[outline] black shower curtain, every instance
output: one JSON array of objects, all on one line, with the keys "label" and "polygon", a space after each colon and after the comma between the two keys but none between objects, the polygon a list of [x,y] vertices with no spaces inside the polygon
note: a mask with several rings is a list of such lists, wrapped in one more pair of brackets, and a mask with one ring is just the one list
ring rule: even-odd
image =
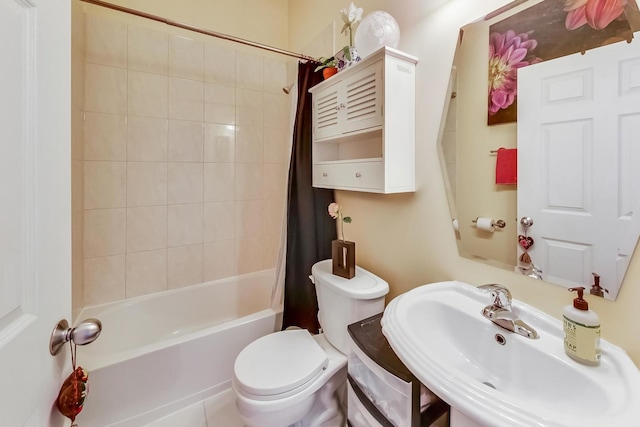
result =
[{"label": "black shower curtain", "polygon": [[323,80],[320,72],[314,72],[317,63],[308,62],[298,64],[298,98],[293,135],[293,142],[288,185],[287,240],[283,321],[283,330],[289,326],[298,326],[317,334],[319,325],[317,318],[318,309],[315,288],[309,279],[312,265],[320,260],[331,258],[331,241],[336,238],[336,223],[328,214],[327,207],[334,199],[334,190],[312,188],[312,106],[311,95],[307,90]]}]

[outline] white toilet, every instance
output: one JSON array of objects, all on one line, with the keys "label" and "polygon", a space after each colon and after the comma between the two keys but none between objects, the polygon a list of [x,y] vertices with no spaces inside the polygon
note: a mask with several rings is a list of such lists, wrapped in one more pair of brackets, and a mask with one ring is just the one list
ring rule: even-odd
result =
[{"label": "white toilet", "polygon": [[289,330],[272,333],[255,341],[242,350],[235,362],[234,368],[233,389],[236,395],[236,406],[243,421],[249,427],[284,427],[292,425],[299,427],[336,427],[345,425],[346,404],[345,393],[347,370],[348,338],[347,325],[384,311],[384,298],[389,289],[387,282],[357,266],[356,276],[349,280],[332,274],[332,260],[324,260],[313,265],[311,279],[315,283],[319,309],[318,317],[323,333],[313,336],[306,330]]}]

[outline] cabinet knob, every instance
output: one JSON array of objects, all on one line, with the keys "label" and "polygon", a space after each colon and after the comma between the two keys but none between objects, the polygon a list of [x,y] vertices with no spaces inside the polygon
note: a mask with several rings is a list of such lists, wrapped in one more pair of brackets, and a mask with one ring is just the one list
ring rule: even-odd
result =
[{"label": "cabinet knob", "polygon": [[324,177],[328,177],[328,173],[325,172],[321,175]]},{"label": "cabinet knob", "polygon": [[358,178],[360,178],[362,176],[360,172],[356,172],[355,176]]}]

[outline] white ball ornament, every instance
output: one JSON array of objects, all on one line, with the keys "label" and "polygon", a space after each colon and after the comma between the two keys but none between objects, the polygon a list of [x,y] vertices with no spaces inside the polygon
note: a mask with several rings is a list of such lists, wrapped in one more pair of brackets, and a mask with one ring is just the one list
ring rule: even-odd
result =
[{"label": "white ball ornament", "polygon": [[367,56],[383,46],[388,46],[396,49],[399,44],[400,36],[399,27],[395,19],[389,13],[382,11],[374,11],[364,17],[356,29],[355,38],[354,42],[360,56],[363,58]]}]

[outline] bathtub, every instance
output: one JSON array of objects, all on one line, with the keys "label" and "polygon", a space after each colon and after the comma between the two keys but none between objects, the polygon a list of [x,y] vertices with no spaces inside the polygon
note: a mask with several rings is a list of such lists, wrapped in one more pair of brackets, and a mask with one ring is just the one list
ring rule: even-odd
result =
[{"label": "bathtub", "polygon": [[77,348],[77,363],[89,372],[89,393],[83,410],[76,420],[84,427],[120,427],[139,426],[193,403],[200,401],[230,387],[235,358],[244,347],[258,338],[274,331],[280,314],[269,307],[274,281],[274,269],[254,273],[107,304],[85,308],[78,316],[79,320],[94,317],[102,321],[103,331],[97,340],[89,345]]}]

